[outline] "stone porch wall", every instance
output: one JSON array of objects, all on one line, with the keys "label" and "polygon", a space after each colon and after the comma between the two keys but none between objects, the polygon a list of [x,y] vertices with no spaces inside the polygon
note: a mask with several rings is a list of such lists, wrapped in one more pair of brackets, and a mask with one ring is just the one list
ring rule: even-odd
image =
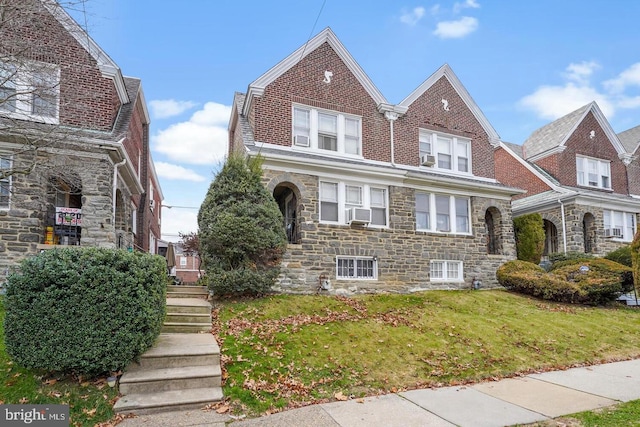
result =
[{"label": "stone porch wall", "polygon": [[[357,228],[344,225],[319,224],[318,187],[318,176],[274,172],[266,170],[265,182],[271,191],[279,184],[285,183],[297,189],[299,226],[301,237],[300,244],[290,244],[283,260],[282,271],[277,287],[277,291],[295,293],[311,293],[317,290],[320,276],[325,275],[330,279],[333,292],[407,292],[431,289],[469,289],[474,278],[481,280],[484,288],[499,286],[495,277],[495,271],[502,263],[516,258],[510,202],[478,197],[471,197],[471,222],[473,235],[467,236],[450,235],[415,231],[415,190],[411,188],[389,186],[389,229],[380,229],[371,227]],[[336,280],[336,257],[340,255],[374,257],[378,259],[378,280]],[[429,268],[431,260],[461,260],[464,267],[464,282],[429,282]],[[501,251],[499,255],[487,255],[485,219],[486,209],[496,207],[502,215],[496,226],[500,239]]]}]

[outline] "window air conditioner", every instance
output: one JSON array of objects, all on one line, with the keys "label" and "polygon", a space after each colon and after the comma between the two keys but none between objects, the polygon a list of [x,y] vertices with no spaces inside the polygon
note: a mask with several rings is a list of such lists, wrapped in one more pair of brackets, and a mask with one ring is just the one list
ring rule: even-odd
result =
[{"label": "window air conditioner", "polygon": [[421,158],[421,165],[424,166],[433,166],[435,163],[435,156],[431,155],[423,155]]},{"label": "window air conditioner", "polygon": [[309,137],[305,135],[295,135],[294,140],[294,144],[298,146],[302,146],[307,147],[309,146]]},{"label": "window air conditioner", "polygon": [[371,221],[371,210],[363,208],[348,208],[346,214],[347,224],[353,224],[368,225]]},{"label": "window air conditioner", "polygon": [[610,238],[622,238],[622,229],[620,228],[609,228],[604,230],[604,236]]}]

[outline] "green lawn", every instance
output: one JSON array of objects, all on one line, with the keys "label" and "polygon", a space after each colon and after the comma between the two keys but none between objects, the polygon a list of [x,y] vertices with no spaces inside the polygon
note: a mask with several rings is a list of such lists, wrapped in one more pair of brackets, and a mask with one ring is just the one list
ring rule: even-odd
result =
[{"label": "green lawn", "polygon": [[22,368],[13,364],[6,352],[4,340],[4,299],[0,296],[0,404],[18,404],[22,403],[41,404],[69,404],[70,410],[71,426],[93,426],[98,423],[106,421],[114,416],[112,407],[117,395],[115,388],[109,388],[106,383],[105,378],[74,378],[57,376]]},{"label": "green lawn", "polygon": [[225,376],[224,393],[234,411],[255,414],[348,396],[358,397],[421,387],[454,385],[542,370],[640,357],[640,310],[617,306],[598,308],[544,302],[503,291],[430,291],[408,295],[376,295],[342,298],[319,296],[278,296],[239,302],[221,302],[216,306],[214,325],[222,348]]}]

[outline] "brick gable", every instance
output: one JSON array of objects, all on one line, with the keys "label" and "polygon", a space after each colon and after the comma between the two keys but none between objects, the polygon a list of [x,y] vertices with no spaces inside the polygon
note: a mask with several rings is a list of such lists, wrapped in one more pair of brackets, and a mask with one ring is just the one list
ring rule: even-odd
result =
[{"label": "brick gable", "polygon": [[495,151],[496,179],[500,182],[507,185],[523,189],[527,191],[527,193],[514,196],[513,200],[519,199],[544,192],[552,189],[546,183],[522,164],[503,148],[500,148]]}]

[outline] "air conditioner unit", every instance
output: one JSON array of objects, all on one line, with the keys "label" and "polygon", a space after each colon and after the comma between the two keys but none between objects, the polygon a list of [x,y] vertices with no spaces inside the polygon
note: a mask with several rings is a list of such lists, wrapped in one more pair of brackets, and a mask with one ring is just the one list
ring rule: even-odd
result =
[{"label": "air conditioner unit", "polygon": [[349,208],[346,212],[346,220],[348,224],[353,224],[368,225],[371,221],[371,210],[363,208]]},{"label": "air conditioner unit", "polygon": [[155,200],[153,199],[151,200],[150,201],[150,206],[151,210],[154,210],[155,206]]},{"label": "air conditioner unit", "polygon": [[303,135],[295,135],[294,140],[294,144],[298,146],[310,147],[309,146],[309,136]]},{"label": "air conditioner unit", "polygon": [[435,164],[436,160],[435,161],[435,156],[431,155],[423,155],[421,158],[421,165],[424,166],[432,166]]},{"label": "air conditioner unit", "polygon": [[604,230],[604,236],[610,238],[622,238],[622,229],[620,228],[609,228]]}]

